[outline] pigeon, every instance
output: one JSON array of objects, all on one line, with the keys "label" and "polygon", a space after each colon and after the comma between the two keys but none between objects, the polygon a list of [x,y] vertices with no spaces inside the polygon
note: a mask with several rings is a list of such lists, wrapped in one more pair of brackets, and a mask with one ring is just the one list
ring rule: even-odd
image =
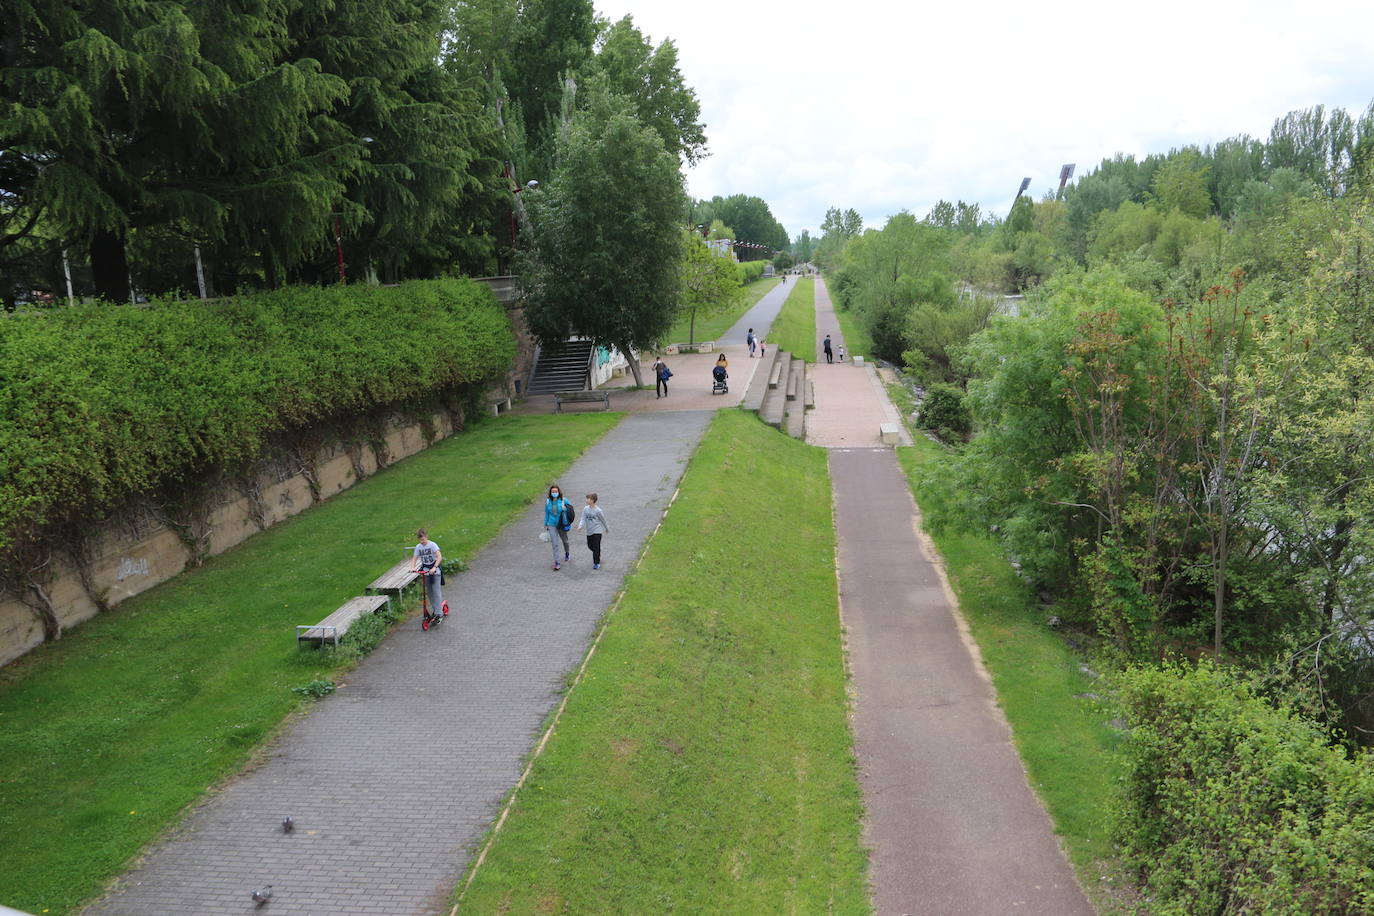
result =
[{"label": "pigeon", "polygon": [[282,829],[284,833],[291,833],[294,828],[294,819],[290,816],[285,816],[282,821]]},{"label": "pigeon", "polygon": [[261,907],[271,899],[272,893],[272,885],[268,885],[262,888],[254,890],[251,894],[251,899],[255,902],[257,907]]}]

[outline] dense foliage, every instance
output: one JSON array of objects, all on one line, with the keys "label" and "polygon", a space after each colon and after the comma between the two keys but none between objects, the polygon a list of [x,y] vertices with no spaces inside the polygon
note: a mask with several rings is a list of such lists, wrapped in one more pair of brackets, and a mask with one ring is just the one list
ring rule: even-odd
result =
[{"label": "dense foliage", "polygon": [[[572,118],[554,177],[530,201],[530,248],[521,254],[520,283],[527,297],[526,316],[532,332],[548,347],[577,335],[629,354],[649,347],[659,341],[673,323],[680,305],[684,235],[679,220],[685,201],[677,157],[666,149],[658,132],[635,118],[626,99],[605,90],[595,91],[592,105]],[[631,368],[638,382],[639,362],[631,359]]]},{"label": "dense foliage", "polygon": [[1217,668],[1206,664],[1194,669],[1139,669],[1122,676],[1122,700],[1131,727],[1125,745],[1128,773],[1118,828],[1128,862],[1140,871],[1150,914],[1232,913],[1353,914],[1374,912],[1374,753],[1353,757],[1329,744],[1325,735],[1308,721],[1272,705]]},{"label": "dense foliage", "polygon": [[70,265],[74,295],[122,301],[200,287],[199,262],[208,295],[248,288],[368,278],[387,280],[508,270],[516,240],[511,191],[531,178],[549,181],[557,165],[571,107],[586,107],[568,87],[599,79],[631,104],[633,117],[657,132],[670,153],[689,165],[707,154],[696,93],[683,82],[672,40],[653,45],[628,16],[613,24],[597,18],[591,0],[283,0],[245,5],[114,2],[91,9],[70,0],[41,0],[0,10],[0,218],[0,293],[6,306],[63,299]]},{"label": "dense foliage", "polygon": [[693,202],[689,216],[693,225],[709,226],[718,220],[731,230],[730,237],[738,241],[735,252],[740,261],[745,261],[771,258],[774,252],[786,249],[789,245],[788,233],[773,215],[767,203],[756,196],[737,194],[728,197],[717,196],[711,199]]},{"label": "dense foliage", "polygon": [[63,0],[5,6],[0,23],[0,134],[6,137],[0,172],[0,269],[6,277],[5,302],[38,290],[63,291],[62,250],[74,266],[76,292],[127,301],[130,279],[142,293],[197,289],[194,248],[200,246],[209,292],[337,276],[335,241],[338,232],[350,273],[377,272],[383,279],[434,274],[453,265],[479,269],[493,258],[491,195],[500,192],[498,135],[480,100],[440,58],[450,9],[444,0],[388,0],[384,2],[275,2],[245,5],[113,2],[92,7]]},{"label": "dense foliage", "polygon": [[514,343],[506,314],[485,286],[466,280],[415,281],[396,287],[299,287],[223,300],[211,306],[166,300],[145,308],[95,306],[17,314],[0,321],[0,549],[19,547],[60,523],[93,519],[122,501],[213,467],[238,467],[259,457],[270,435],[389,405],[399,407],[498,378],[514,360]]}]

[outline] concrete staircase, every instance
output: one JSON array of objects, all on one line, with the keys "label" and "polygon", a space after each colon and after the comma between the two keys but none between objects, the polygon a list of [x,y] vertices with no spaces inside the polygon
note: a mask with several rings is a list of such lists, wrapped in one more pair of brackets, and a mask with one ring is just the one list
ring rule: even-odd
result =
[{"label": "concrete staircase", "polygon": [[540,349],[537,353],[535,363],[527,389],[528,394],[545,394],[557,391],[579,391],[589,387],[593,343],[586,340],[570,340],[555,350]]},{"label": "concrete staircase", "polygon": [[806,377],[806,361],[793,357],[790,353],[774,349],[757,368],[743,402],[744,408],[755,412],[767,423],[799,439],[805,439],[805,409],[814,405],[814,389]]}]

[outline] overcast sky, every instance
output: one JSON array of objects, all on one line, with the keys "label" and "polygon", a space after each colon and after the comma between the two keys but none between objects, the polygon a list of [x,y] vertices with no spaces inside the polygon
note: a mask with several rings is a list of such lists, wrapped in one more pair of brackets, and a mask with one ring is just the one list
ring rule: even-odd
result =
[{"label": "overcast sky", "polygon": [[1264,139],[1276,117],[1317,103],[1360,113],[1374,100],[1374,5],[1367,0],[1162,0],[1149,4],[1076,0],[1053,3],[958,0],[945,4],[866,0],[729,3],[673,0],[595,0],[598,13],[615,20],[628,13],[655,44],[669,37],[677,43],[684,80],[699,94],[711,156],[686,174],[689,192],[696,198],[743,193],[762,197],[794,239],[804,227],[816,234],[827,206],[854,207],[873,228],[904,208],[922,217],[935,201],[963,199],[1005,216],[1022,176],[1030,176],[1035,198],[1056,185],[1061,163],[1076,162],[1080,174],[1116,152],[1145,154],[1246,133]]}]

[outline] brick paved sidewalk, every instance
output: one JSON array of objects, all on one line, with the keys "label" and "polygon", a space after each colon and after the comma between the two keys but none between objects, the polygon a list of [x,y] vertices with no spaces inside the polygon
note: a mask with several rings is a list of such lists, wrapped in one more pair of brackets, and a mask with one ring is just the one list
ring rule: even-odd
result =
[{"label": "brick paved sidewalk", "polygon": [[[584,539],[572,531],[572,561],[554,573],[547,544],[536,540],[543,519],[541,499],[473,559],[471,570],[450,580],[445,592],[456,615],[438,629],[423,634],[417,621],[407,622],[358,667],[337,694],[325,698],[270,746],[261,764],[212,796],[88,913],[136,916],[253,912],[250,891],[271,883],[274,897],[264,910],[273,914],[447,914],[449,893],[513,783],[544,719],[557,703],[564,674],[581,661],[598,620],[620,588],[627,569],[658,522],[711,415],[709,411],[629,416],[556,481],[580,504],[586,491],[598,490],[610,524],[601,570],[593,572]],[[296,820],[293,834],[282,834],[279,821],[288,813]],[[531,495],[541,494],[550,481],[530,481]]]},{"label": "brick paved sidewalk", "polygon": [[911,440],[873,366],[856,367],[849,361],[826,364],[820,342],[829,332],[836,354],[844,339],[834,315],[833,305],[824,281],[817,278],[815,289],[818,363],[807,369],[815,394],[815,408],[808,413],[806,423],[806,442],[823,447],[881,447],[880,424],[889,422],[897,425],[901,444],[911,445]]}]

